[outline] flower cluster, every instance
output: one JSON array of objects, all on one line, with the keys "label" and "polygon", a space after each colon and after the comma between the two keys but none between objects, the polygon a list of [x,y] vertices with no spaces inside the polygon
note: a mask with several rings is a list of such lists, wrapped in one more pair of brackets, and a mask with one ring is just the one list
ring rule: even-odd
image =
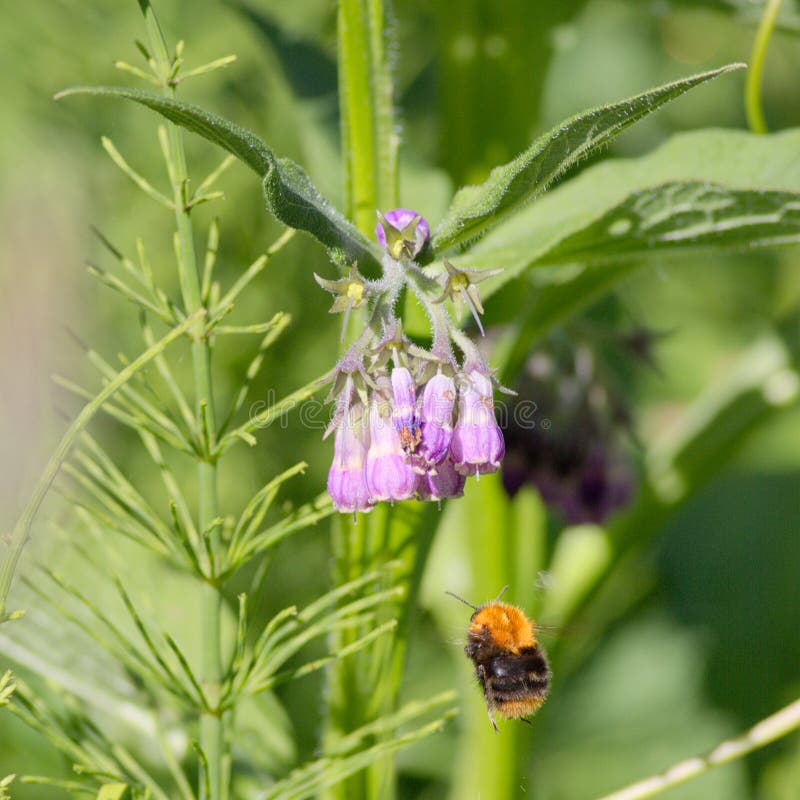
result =
[{"label": "flower cluster", "polygon": [[[380,217],[376,236],[385,250],[383,280],[369,281],[360,277],[353,267],[347,280],[317,282],[337,296],[333,310],[341,310],[340,297],[356,283],[360,286],[359,298],[372,299],[370,323],[331,373],[336,410],[329,432],[334,431],[334,456],[328,479],[328,490],[338,511],[345,513],[367,512],[378,502],[414,499],[429,501],[462,496],[467,476],[497,471],[505,453],[503,436],[494,414],[492,374],[475,345],[452,321],[441,306],[455,273],[461,285],[477,298],[474,277],[447,265],[446,272],[434,277],[413,261],[429,239],[428,223],[412,210],[398,209]],[[406,338],[392,308],[403,284],[415,292],[428,312],[433,329],[431,350],[423,349]],[[454,356],[453,343],[462,352],[459,360]]]},{"label": "flower cluster", "polygon": [[[460,378],[460,388],[452,377],[438,370],[419,390],[407,366],[393,366],[389,378],[379,376],[366,404],[358,400],[351,403],[336,426],[334,457],[328,480],[328,489],[337,509],[342,512],[369,511],[376,502],[412,499],[437,500],[462,496],[467,476],[497,471],[504,454],[503,436],[494,416],[491,379],[477,367]],[[344,393],[353,392],[351,382]]]}]

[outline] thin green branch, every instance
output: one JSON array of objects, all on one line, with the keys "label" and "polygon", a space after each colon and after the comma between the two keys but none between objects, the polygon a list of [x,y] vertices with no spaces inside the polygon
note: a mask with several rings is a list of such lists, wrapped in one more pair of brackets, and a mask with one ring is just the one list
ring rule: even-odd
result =
[{"label": "thin green branch", "polygon": [[[155,366],[174,399],[188,431],[197,432],[197,422],[186,398],[168,362],[163,356],[159,355],[154,360]],[[150,346],[154,340],[154,335],[145,315],[142,315],[141,323],[143,338],[146,344]]]},{"label": "thin green branch", "polygon": [[211,222],[209,226],[204,262],[203,275],[201,283],[201,297],[204,304],[208,303],[211,291],[213,272],[216,263],[219,241],[219,223],[216,217]]},{"label": "thin green branch", "polygon": [[681,761],[666,770],[613,793],[604,796],[599,800],[641,800],[652,797],[701,775],[712,769],[740,758],[777,740],[800,728],[800,698],[774,714],[762,720],[743,734],[733,739],[723,741],[706,754]]},{"label": "thin green branch", "polygon": [[8,551],[0,565],[0,622],[5,618],[6,601],[16,567],[29,537],[32,524],[41,505],[61,466],[68,455],[77,437],[107,400],[126,384],[138,372],[174,341],[203,319],[205,312],[201,309],[189,317],[117,374],[91,402],[87,403],[69,427],[47,464],[31,496],[13,530]]},{"label": "thin green branch", "polygon": [[233,54],[227,56],[221,57],[205,64],[182,73],[172,82],[176,84],[188,78],[206,74],[210,72],[227,66],[236,61],[237,56]]},{"label": "thin green branch", "polygon": [[108,137],[102,136],[101,143],[104,149],[112,160],[120,169],[127,176],[144,192],[155,201],[170,209],[174,208],[173,201],[160,192],[146,179],[130,166],[112,142]]},{"label": "thin green branch", "polygon": [[136,305],[145,311],[149,311],[168,325],[173,325],[178,321],[171,309],[163,307],[159,304],[147,298],[132,288],[118,277],[88,262],[87,270],[91,276],[95,278],[111,289],[117,292],[128,301]]},{"label": "thin green branch", "polygon": [[[248,366],[244,379],[225,417],[219,426],[218,433],[222,436],[236,415],[241,409],[248,395],[253,382],[259,373],[263,364],[265,353],[290,323],[291,317],[279,311],[266,325],[266,332],[253,359]],[[220,326],[216,331],[224,333],[225,326]]]},{"label": "thin green branch", "polygon": [[274,255],[282,249],[294,236],[296,232],[294,229],[289,228],[277,239],[269,249],[252,264],[248,268],[234,283],[227,293],[213,307],[210,313],[212,318],[226,314],[228,309],[232,306],[239,295],[265,267]]},{"label": "thin green branch", "polygon": [[764,12],[755,37],[745,84],[745,109],[749,127],[754,133],[763,134],[768,132],[762,104],[761,87],[763,68],[768,47],[781,5],[781,0],[767,0]]},{"label": "thin green branch", "polygon": [[188,503],[179,485],[164,458],[155,437],[141,429],[140,437],[147,451],[154,463],[158,466],[164,486],[169,496],[177,511],[181,524],[185,530],[192,545],[196,550],[200,543],[200,536],[191,514]]},{"label": "thin green branch", "polygon": [[225,156],[218,166],[201,182],[196,191],[198,193],[206,193],[228,168],[236,161],[236,157],[230,153],[229,155]]},{"label": "thin green branch", "polygon": [[[321,390],[323,386],[320,378],[307,384],[274,404],[252,413],[248,421],[221,438],[216,449],[212,455],[217,458],[239,439],[254,444],[253,432],[268,427],[277,419],[295,409],[299,403],[308,399]],[[255,403],[251,411],[256,411]]]}]

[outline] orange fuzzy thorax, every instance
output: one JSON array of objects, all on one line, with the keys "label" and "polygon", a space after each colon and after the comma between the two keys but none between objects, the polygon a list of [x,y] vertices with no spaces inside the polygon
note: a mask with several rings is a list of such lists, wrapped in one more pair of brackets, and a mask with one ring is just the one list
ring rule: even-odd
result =
[{"label": "orange fuzzy thorax", "polygon": [[498,647],[516,654],[522,649],[536,646],[536,640],[532,623],[519,608],[505,603],[495,602],[481,607],[476,611],[471,620],[470,627],[470,634],[480,635],[485,627]]}]

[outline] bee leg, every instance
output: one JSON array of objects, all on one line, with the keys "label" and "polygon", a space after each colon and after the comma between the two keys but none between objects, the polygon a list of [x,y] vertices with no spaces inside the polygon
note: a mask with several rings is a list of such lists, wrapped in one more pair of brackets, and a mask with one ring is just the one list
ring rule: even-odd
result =
[{"label": "bee leg", "polygon": [[477,672],[479,680],[483,688],[487,704],[487,713],[490,721],[496,733],[500,733],[492,712],[493,694],[486,678],[486,671],[484,665],[480,664],[477,667]]},{"label": "bee leg", "polygon": [[522,722],[529,725],[529,726],[533,727],[533,724],[531,720],[527,718],[523,717],[519,717],[520,722]]},{"label": "bee leg", "polygon": [[487,713],[490,721],[494,729],[495,733],[499,734],[499,730],[496,724],[491,707],[487,701]]}]

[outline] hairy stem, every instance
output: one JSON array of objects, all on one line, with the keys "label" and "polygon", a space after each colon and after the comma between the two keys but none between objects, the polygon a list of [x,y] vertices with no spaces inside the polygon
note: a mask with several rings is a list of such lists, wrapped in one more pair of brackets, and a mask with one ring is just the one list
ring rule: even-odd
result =
[{"label": "hairy stem", "polygon": [[[210,578],[203,587],[201,608],[203,637],[202,648],[202,682],[211,710],[203,710],[200,722],[200,744],[208,763],[208,800],[219,800],[225,793],[222,785],[225,735],[222,715],[215,713],[218,703],[223,670],[221,643],[222,592],[215,578],[220,566],[214,563],[220,548],[218,529],[211,529],[212,522],[218,515],[217,464],[211,455],[216,447],[216,430],[214,399],[210,362],[211,354],[204,321],[200,320],[193,329],[192,355],[197,423],[204,439],[201,451],[205,456],[197,464],[198,495],[199,499],[198,530],[211,538],[208,549],[211,563],[205,565]],[[201,277],[196,255],[188,198],[188,176],[182,130],[168,122],[169,162],[176,222],[179,278],[185,307],[189,313],[204,307],[201,289]],[[148,0],[138,0],[146,21],[154,57],[164,78],[164,93],[172,98],[175,94],[174,87],[167,82],[171,61],[163,34]]]}]

